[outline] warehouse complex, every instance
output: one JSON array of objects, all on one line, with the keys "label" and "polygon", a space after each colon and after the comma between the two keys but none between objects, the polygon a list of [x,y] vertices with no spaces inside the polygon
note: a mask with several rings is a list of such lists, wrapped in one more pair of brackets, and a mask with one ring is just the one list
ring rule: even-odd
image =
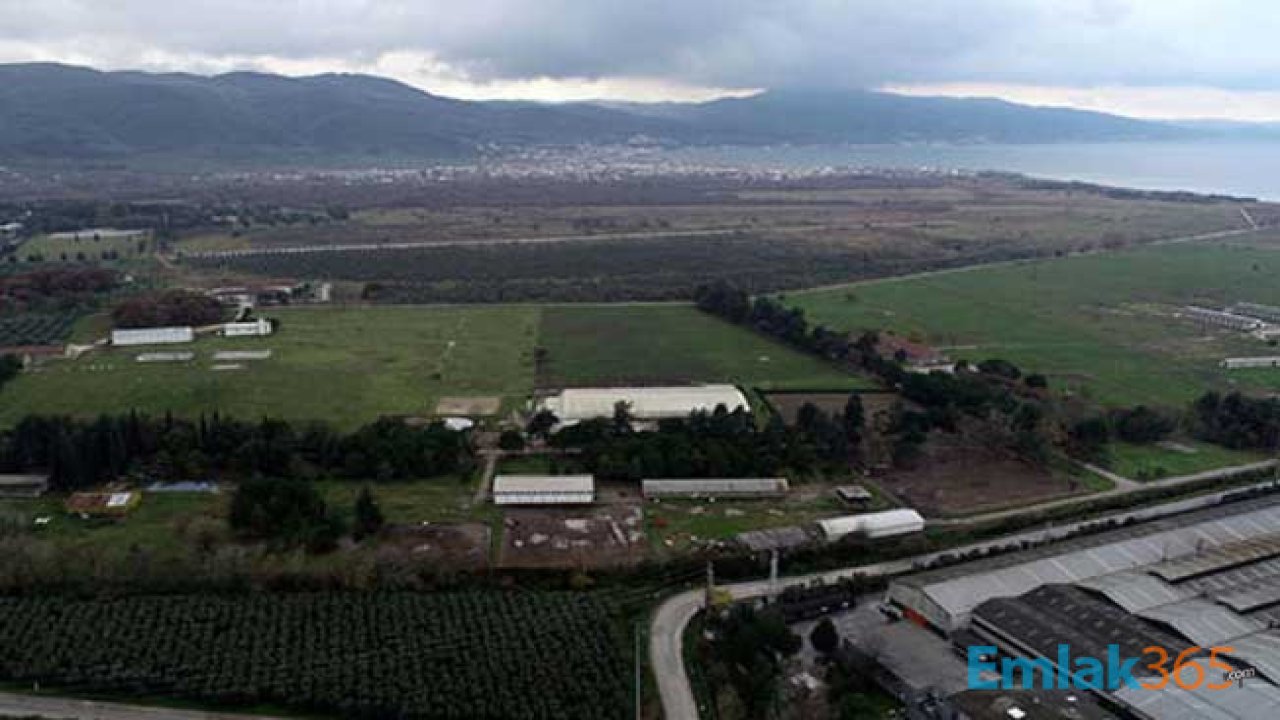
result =
[{"label": "warehouse complex", "polygon": [[[1280,499],[1270,497],[1220,506],[1135,526],[900,578],[890,586],[887,598],[915,622],[951,637],[959,645],[994,645],[1005,655],[1040,661],[1052,667],[1063,644],[1074,657],[1107,657],[1109,647],[1119,646],[1121,657],[1144,657],[1145,649],[1157,645],[1174,656],[1191,646],[1233,648],[1222,656],[1232,668],[1252,675],[1246,683],[1228,690],[1184,689],[1172,683],[1160,690],[1129,688],[1097,692],[1132,717],[1177,720],[1248,720],[1280,717],[1280,541]],[[1153,670],[1141,669],[1134,676],[1154,675]],[[1202,672],[1192,667],[1181,672]]]},{"label": "warehouse complex", "polygon": [[612,417],[619,402],[627,404],[632,418],[642,421],[654,421],[663,419],[684,418],[697,411],[711,412],[722,405],[726,410],[751,409],[743,393],[731,384],[709,384],[692,386],[656,387],[570,388],[543,399],[538,408],[550,411],[559,419],[561,425],[571,425],[584,420]]}]

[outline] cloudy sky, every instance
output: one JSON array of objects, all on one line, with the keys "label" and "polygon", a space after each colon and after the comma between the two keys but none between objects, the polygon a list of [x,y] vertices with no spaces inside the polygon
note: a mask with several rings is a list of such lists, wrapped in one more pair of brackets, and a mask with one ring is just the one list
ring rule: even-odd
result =
[{"label": "cloudy sky", "polygon": [[1106,110],[1144,117],[1194,117],[1280,120],[1280,4],[1265,0],[422,0],[0,0],[0,62],[58,61],[111,69],[173,70],[203,73],[250,69],[298,75],[341,70],[391,76],[435,93],[470,98],[686,100],[738,94],[779,86],[872,87],[912,93],[998,96],[1020,101]]}]

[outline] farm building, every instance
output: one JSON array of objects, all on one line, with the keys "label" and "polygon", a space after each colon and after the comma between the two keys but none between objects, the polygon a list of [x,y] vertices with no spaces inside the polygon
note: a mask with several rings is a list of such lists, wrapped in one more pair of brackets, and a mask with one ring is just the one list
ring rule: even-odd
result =
[{"label": "farm building", "polygon": [[668,387],[571,388],[541,400],[540,407],[553,413],[563,425],[571,425],[583,420],[612,417],[618,402],[628,403],[633,418],[640,420],[655,420],[686,417],[696,411],[712,411],[720,405],[731,411],[739,408],[750,409],[744,394],[734,386],[726,384]]},{"label": "farm building", "polygon": [[1246,357],[1226,358],[1220,362],[1220,366],[1226,369],[1271,368],[1280,367],[1280,356],[1261,356],[1259,357]]},{"label": "farm building", "polygon": [[268,319],[260,318],[252,321],[240,322],[233,322],[224,324],[222,328],[222,334],[227,337],[240,337],[267,336],[273,333],[273,325]]},{"label": "farm building", "polygon": [[835,488],[835,492],[838,498],[844,502],[853,505],[866,505],[873,501],[874,497],[871,492],[861,485],[848,485]]},{"label": "farm building", "polygon": [[132,329],[117,329],[112,331],[111,338],[111,344],[115,346],[126,346],[187,343],[193,342],[195,338],[193,329],[187,325],[183,327],[163,327]]},{"label": "farm building", "polygon": [[879,336],[875,350],[884,358],[898,361],[908,370],[919,372],[930,372],[936,370],[951,371],[954,365],[943,353],[925,344],[910,341],[892,334],[884,334]]},{"label": "farm building", "polygon": [[1235,314],[1248,316],[1270,322],[1280,322],[1280,307],[1247,302],[1240,302],[1230,307],[1228,311]]},{"label": "farm building", "polygon": [[48,489],[48,476],[44,475],[25,474],[2,474],[0,478],[0,498],[35,498],[44,494]]},{"label": "farm building", "polygon": [[818,525],[827,541],[835,541],[854,533],[861,533],[870,539],[874,539],[923,531],[925,523],[923,518],[916,510],[906,509],[895,509],[886,511],[836,517],[818,521]]},{"label": "farm building", "polygon": [[594,500],[594,478],[590,475],[499,475],[494,478],[493,487],[493,497],[495,505],[566,505],[591,504]]},{"label": "farm building", "polygon": [[1201,323],[1241,331],[1251,331],[1259,329],[1266,324],[1260,320],[1243,315],[1196,306],[1185,306],[1183,310],[1188,317]]},{"label": "farm building", "polygon": [[788,481],[783,478],[751,478],[749,479],[666,479],[644,480],[642,484],[642,492],[645,499],[664,498],[695,498],[704,497],[727,498],[771,498],[784,496],[788,490]]},{"label": "farm building", "polygon": [[68,513],[79,515],[83,517],[122,517],[128,514],[141,503],[141,493],[128,491],[118,492],[81,492],[73,493],[66,501],[65,508]]}]

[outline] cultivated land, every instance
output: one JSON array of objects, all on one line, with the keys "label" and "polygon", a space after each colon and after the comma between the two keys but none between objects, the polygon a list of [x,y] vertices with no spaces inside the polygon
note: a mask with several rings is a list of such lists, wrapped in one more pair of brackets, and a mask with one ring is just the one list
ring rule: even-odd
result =
[{"label": "cultivated land", "polygon": [[[0,422],[12,423],[28,413],[113,414],[133,408],[158,415],[170,411],[182,415],[217,412],[244,417],[271,416],[302,420],[324,419],[347,429],[388,414],[430,415],[443,395],[497,395],[512,399],[526,396],[532,388],[532,353],[538,318],[537,309],[516,307],[474,307],[470,308],[280,308],[265,313],[281,320],[281,332],[266,338],[203,338],[191,345],[106,350],[88,354],[75,361],[55,360],[5,386]],[[214,371],[214,351],[272,349],[270,359],[243,361],[241,370]],[[196,359],[189,363],[138,363],[135,356],[146,351],[195,351]]]},{"label": "cultivated land", "polygon": [[1006,358],[1030,372],[1046,373],[1055,388],[1069,388],[1105,404],[1165,404],[1180,407],[1210,388],[1260,390],[1278,382],[1269,372],[1226,373],[1217,366],[1223,356],[1277,354],[1269,345],[1231,331],[1203,328],[1173,314],[1186,302],[1218,307],[1236,300],[1280,304],[1280,287],[1272,281],[1280,267],[1280,255],[1269,247],[1213,243],[1189,243],[991,267],[856,284],[840,288],[787,294],[786,302],[804,309],[813,321],[850,330],[887,330],[943,348],[954,359]]},{"label": "cultivated land", "polygon": [[731,382],[750,387],[780,388],[785,387],[852,388],[871,387],[869,380],[849,374],[820,360],[795,351],[741,327],[731,325],[687,305],[648,305],[640,306],[554,306],[543,309],[539,345],[547,354],[538,371],[539,387],[577,386],[599,384],[649,384],[699,382]]},{"label": "cultivated land", "polygon": [[1138,445],[1120,442],[1114,443],[1109,447],[1109,469],[1121,476],[1140,481],[1153,480],[1165,477],[1188,475],[1224,467],[1243,465],[1267,459],[1262,453],[1234,450],[1208,443],[1186,439],[1178,439],[1149,445]]}]

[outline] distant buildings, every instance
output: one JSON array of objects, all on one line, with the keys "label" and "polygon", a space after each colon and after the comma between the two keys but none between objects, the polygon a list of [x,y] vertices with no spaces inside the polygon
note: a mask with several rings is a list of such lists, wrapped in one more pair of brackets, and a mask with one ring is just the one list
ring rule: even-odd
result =
[{"label": "distant buildings", "polygon": [[1266,323],[1256,318],[1224,311],[1215,310],[1198,306],[1188,305],[1183,308],[1183,312],[1192,319],[1203,324],[1246,332],[1258,330],[1264,327]]},{"label": "distant buildings", "polygon": [[750,409],[747,399],[736,386],[724,384],[665,387],[571,388],[541,400],[540,408],[552,412],[559,420],[562,426],[575,424],[584,420],[613,417],[618,402],[627,403],[632,418],[641,421],[685,418],[695,411],[710,412],[723,405],[727,410]]},{"label": "distant buildings", "polygon": [[23,474],[2,474],[0,478],[0,498],[34,498],[39,497],[48,491],[49,480],[47,475]]},{"label": "distant buildings", "polygon": [[927,372],[938,371],[951,372],[954,368],[954,363],[941,352],[927,345],[907,340],[892,334],[881,334],[878,339],[876,349],[880,356],[901,363],[907,370],[915,372]]},{"label": "distant buildings", "polygon": [[773,498],[785,496],[788,490],[788,481],[783,478],[752,478],[748,479],[666,479],[646,480],[642,481],[642,494],[647,499],[678,498]]},{"label": "distant buildings", "polygon": [[114,346],[127,346],[186,343],[193,342],[195,338],[193,328],[188,327],[163,327],[132,329],[117,329],[112,331],[110,343]]},{"label": "distant buildings", "polygon": [[1220,367],[1230,370],[1237,369],[1262,368],[1276,368],[1280,367],[1280,356],[1261,356],[1259,357],[1246,357],[1226,358],[1221,361]]},{"label": "distant buildings", "polygon": [[575,505],[590,504],[594,502],[594,478],[590,475],[499,475],[494,478],[493,487],[493,497],[495,505]]},{"label": "distant buildings", "polygon": [[121,491],[119,492],[81,492],[73,493],[66,501],[65,508],[68,513],[88,517],[118,518],[126,515],[133,511],[141,502],[141,493],[132,491]]},{"label": "distant buildings", "polygon": [[1240,315],[1244,315],[1270,322],[1280,322],[1280,307],[1247,302],[1240,302],[1228,308],[1228,312]]},{"label": "distant buildings", "polygon": [[268,320],[264,318],[260,318],[251,321],[226,323],[222,327],[222,334],[227,337],[235,337],[268,336],[273,332],[274,328],[273,324]]}]

